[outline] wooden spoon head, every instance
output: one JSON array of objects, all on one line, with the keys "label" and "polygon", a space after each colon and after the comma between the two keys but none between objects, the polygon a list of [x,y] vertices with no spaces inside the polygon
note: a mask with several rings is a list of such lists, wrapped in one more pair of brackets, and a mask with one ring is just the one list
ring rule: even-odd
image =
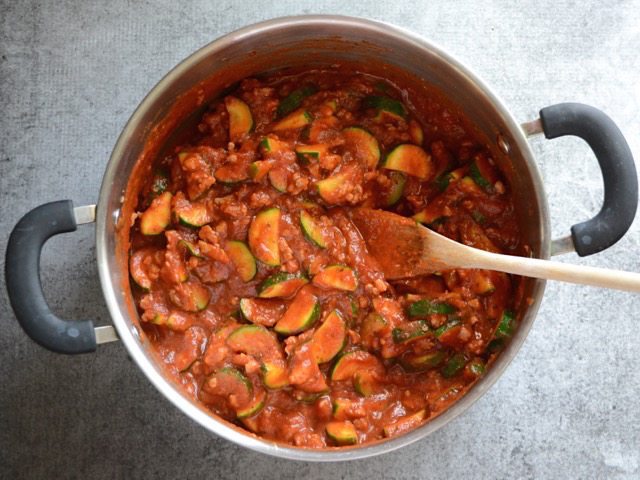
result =
[{"label": "wooden spoon head", "polygon": [[388,280],[404,278],[431,273],[450,267],[447,263],[438,258],[437,250],[432,251],[440,239],[433,240],[433,236],[439,237],[449,242],[446,238],[421,226],[411,219],[387,211],[356,208],[349,211],[350,216],[366,243],[370,254],[376,259]]}]

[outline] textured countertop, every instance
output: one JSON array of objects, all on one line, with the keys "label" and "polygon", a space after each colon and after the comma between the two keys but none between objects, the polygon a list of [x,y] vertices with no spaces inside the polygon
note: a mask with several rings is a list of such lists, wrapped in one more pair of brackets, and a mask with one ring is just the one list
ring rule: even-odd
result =
[{"label": "textured countertop", "polygon": [[[309,479],[362,478],[640,478],[640,371],[638,367],[640,296],[550,282],[539,315],[523,348],[498,383],[467,412],[427,438],[401,450],[372,459],[338,464],[315,464],[285,461],[254,453],[207,433],[166,401],[135,366],[121,343],[109,344],[86,356],[60,356],[41,349],[22,333],[10,310],[2,277],[0,293],[0,478],[305,478]],[[88,2],[77,0],[50,2],[0,0],[0,249],[2,261],[9,231],[24,212],[46,201],[69,198],[77,205],[95,203],[106,162],[122,127],[143,96],[169,69],[200,46],[238,27],[271,17],[302,13],[338,13],[370,17],[398,24],[435,41],[478,73],[503,99],[520,122],[534,119],[539,108],[562,101],[580,101],[604,109],[619,125],[640,160],[640,1],[528,2],[373,1],[202,1]],[[582,141],[568,138],[552,141],[536,138],[531,143],[548,191],[554,236],[564,235],[572,224],[586,219],[599,209],[603,189],[594,157]],[[110,323],[97,276],[93,227],[50,240],[42,257],[42,281],[54,311],[68,318],[94,318],[99,325]],[[637,220],[628,234],[612,249],[588,259],[568,254],[562,261],[640,271],[640,224]]]}]

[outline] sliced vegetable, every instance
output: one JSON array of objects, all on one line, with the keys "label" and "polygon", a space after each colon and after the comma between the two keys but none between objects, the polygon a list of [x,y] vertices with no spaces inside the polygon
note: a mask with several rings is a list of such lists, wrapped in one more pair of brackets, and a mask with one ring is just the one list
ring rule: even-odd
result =
[{"label": "sliced vegetable", "polygon": [[441,369],[440,372],[444,378],[450,378],[456,375],[461,372],[464,368],[467,362],[465,355],[461,353],[457,353],[450,357],[449,359]]},{"label": "sliced vegetable", "polygon": [[260,143],[260,147],[263,155],[289,150],[289,144],[273,136],[270,135],[263,138]]},{"label": "sliced vegetable", "polygon": [[255,298],[242,298],[239,303],[240,312],[245,319],[253,323],[270,327],[276,323],[284,311],[284,307],[283,303],[276,300]]},{"label": "sliced vegetable", "polygon": [[397,327],[392,330],[392,337],[395,344],[410,342],[424,338],[433,334],[427,323],[423,320],[416,321],[410,322],[402,327]]},{"label": "sliced vegetable", "polygon": [[259,298],[289,297],[295,294],[304,284],[308,283],[308,279],[302,275],[298,274],[292,274],[284,272],[279,272],[266,279],[260,286],[259,291]]},{"label": "sliced vegetable", "polygon": [[276,207],[272,207],[258,213],[251,222],[248,232],[248,240],[249,246],[254,256],[262,262],[270,266],[278,266],[280,263],[280,256],[278,242],[280,229],[279,225],[280,221],[280,209]]},{"label": "sliced vegetable", "polygon": [[231,142],[237,142],[243,139],[248,133],[252,131],[254,124],[253,118],[250,109],[246,103],[236,97],[230,96],[225,97],[225,104],[229,117],[229,137]]},{"label": "sliced vegetable", "polygon": [[497,289],[488,271],[480,270],[473,273],[471,287],[473,292],[479,295],[488,295],[492,293]]},{"label": "sliced vegetable", "polygon": [[265,404],[266,396],[266,392],[261,388],[254,396],[250,403],[246,407],[237,409],[236,414],[238,419],[242,419],[251,417],[255,415],[262,410]]},{"label": "sliced vegetable", "polygon": [[268,177],[271,184],[276,190],[282,193],[287,192],[288,180],[288,173],[286,168],[282,166],[277,166],[268,171]]},{"label": "sliced vegetable", "polygon": [[310,328],[318,319],[320,315],[320,303],[318,299],[307,286],[300,289],[282,317],[275,325],[274,330],[281,335],[291,335],[300,333]]},{"label": "sliced vegetable", "polygon": [[227,397],[231,405],[237,409],[242,409],[249,405],[253,397],[253,385],[245,375],[235,368],[231,367],[224,367],[207,378],[205,382],[205,389],[219,396]]},{"label": "sliced vegetable", "polygon": [[423,409],[413,414],[402,417],[384,426],[383,431],[386,437],[394,437],[414,429],[424,421],[426,417],[426,410]]},{"label": "sliced vegetable", "polygon": [[412,119],[409,123],[409,133],[411,137],[412,142],[420,147],[423,143],[424,139],[423,131],[419,123]]},{"label": "sliced vegetable", "polygon": [[372,372],[366,371],[359,371],[355,373],[353,378],[354,388],[356,392],[360,395],[364,397],[368,397],[373,395],[380,391],[381,387],[380,383]]},{"label": "sliced vegetable", "polygon": [[358,442],[357,432],[353,424],[349,421],[333,421],[327,423],[325,428],[328,437],[338,445],[352,445]]},{"label": "sliced vegetable", "polygon": [[153,199],[150,206],[141,214],[140,230],[143,235],[157,235],[163,232],[169,224],[171,220],[171,206],[172,194],[169,192],[165,192]]},{"label": "sliced vegetable", "polygon": [[408,316],[415,318],[425,318],[430,315],[435,314],[450,314],[455,313],[456,309],[448,303],[425,299],[422,299],[410,304],[407,310]]},{"label": "sliced vegetable", "polygon": [[489,162],[488,158],[483,155],[476,155],[474,161],[470,166],[469,173],[474,182],[479,186],[488,191],[493,191],[495,182],[497,181],[497,175],[493,166]]},{"label": "sliced vegetable", "polygon": [[284,388],[288,386],[289,382],[287,369],[283,362],[264,362],[261,367],[263,384],[268,388],[272,390]]},{"label": "sliced vegetable", "polygon": [[283,358],[282,350],[275,335],[263,326],[250,324],[252,325],[244,325],[234,330],[226,339],[226,343],[232,350],[250,355],[261,361],[280,360]]},{"label": "sliced vegetable", "polygon": [[386,206],[393,206],[399,201],[402,196],[406,182],[406,177],[403,173],[395,171],[391,171],[389,176],[391,181],[391,185],[386,198]]},{"label": "sliced vegetable", "polygon": [[178,241],[178,246],[186,250],[186,253],[187,251],[189,255],[196,257],[201,258],[200,250],[199,249],[196,245],[186,240],[182,239]]},{"label": "sliced vegetable", "polygon": [[337,203],[341,200],[344,190],[349,184],[350,172],[340,172],[317,182],[316,183],[320,197],[328,203],[333,204]]},{"label": "sliced vegetable", "polygon": [[404,106],[401,102],[386,96],[368,96],[363,99],[363,107],[375,109],[379,112],[384,112],[398,118],[405,119],[407,116],[407,112]]},{"label": "sliced vegetable", "polygon": [[327,244],[324,235],[323,229],[313,216],[305,210],[300,211],[300,224],[305,237],[312,243],[321,248],[326,248]]},{"label": "sliced vegetable", "polygon": [[462,325],[461,319],[458,317],[451,317],[447,322],[438,328],[435,332],[436,337],[439,338],[451,331],[453,329]]},{"label": "sliced vegetable", "polygon": [[504,310],[493,338],[500,339],[506,339],[511,337],[515,331],[517,324],[514,312],[510,310]]},{"label": "sliced vegetable", "polygon": [[249,167],[249,174],[250,178],[257,182],[262,180],[269,172],[273,167],[273,162],[268,160],[259,160],[251,163]]},{"label": "sliced vegetable", "polygon": [[438,205],[434,203],[428,205],[422,210],[411,217],[416,221],[422,224],[429,226],[433,226],[443,221],[445,217],[443,217],[442,212],[442,208]]},{"label": "sliced vegetable", "polygon": [[360,161],[370,169],[376,168],[380,159],[381,154],[379,144],[377,140],[371,133],[360,127],[348,127],[342,131],[345,141],[345,147],[354,154],[356,159]]},{"label": "sliced vegetable", "polygon": [[312,350],[315,361],[320,364],[328,362],[334,358],[344,347],[346,343],[346,339],[347,329],[345,321],[337,310],[333,310],[325,319],[323,323],[314,333],[312,339]]},{"label": "sliced vegetable", "polygon": [[233,240],[226,243],[226,251],[229,257],[235,266],[240,278],[245,282],[252,280],[255,276],[257,271],[256,262],[247,245],[241,241]]},{"label": "sliced vegetable", "polygon": [[152,194],[157,196],[163,193],[167,190],[169,181],[167,173],[164,169],[159,169],[154,173],[153,182],[152,180],[151,190]]},{"label": "sliced vegetable", "polygon": [[348,399],[340,398],[335,398],[332,403],[332,409],[333,417],[337,420],[346,420],[348,416],[348,411],[352,405],[352,401]]},{"label": "sliced vegetable", "polygon": [[466,170],[465,166],[457,169],[440,175],[435,179],[435,183],[439,190],[444,191],[452,183],[464,177]]},{"label": "sliced vegetable", "polygon": [[241,163],[227,163],[216,169],[214,175],[217,180],[225,184],[231,185],[246,180],[249,176],[249,171],[245,164]]},{"label": "sliced vegetable", "polygon": [[308,85],[293,91],[279,103],[276,112],[277,117],[280,118],[285,116],[297,109],[301,106],[303,100],[307,97],[316,93],[317,89],[314,85]]},{"label": "sliced vegetable", "polygon": [[[204,310],[208,305],[211,297],[211,293],[205,286],[198,282],[192,281],[178,284],[170,294],[172,301],[182,309],[189,312],[196,312]],[[172,294],[174,290],[176,294]]]},{"label": "sliced vegetable", "polygon": [[147,268],[155,264],[154,257],[156,252],[154,249],[144,248],[135,251],[131,256],[129,262],[129,270],[132,278],[137,285],[145,291],[149,291],[152,282],[148,275]]},{"label": "sliced vegetable", "polygon": [[424,180],[432,174],[433,170],[433,163],[430,155],[425,152],[422,148],[412,144],[401,144],[393,149],[387,156],[384,162],[383,167],[387,169],[399,171],[419,178]]},{"label": "sliced vegetable", "polygon": [[325,268],[313,277],[313,284],[324,289],[336,289],[346,291],[354,291],[357,289],[358,283],[357,277],[353,269],[343,265],[332,265]]},{"label": "sliced vegetable", "polygon": [[298,129],[302,128],[309,124],[313,121],[313,117],[307,110],[300,109],[291,113],[275,124],[272,129],[274,131],[280,131]]},{"label": "sliced vegetable", "polygon": [[473,376],[478,377],[482,376],[485,373],[486,367],[485,363],[481,360],[477,359],[470,362],[467,366],[467,367],[469,371]]},{"label": "sliced vegetable", "polygon": [[180,223],[188,227],[195,228],[201,227],[211,222],[212,218],[205,204],[199,203],[192,203],[185,201],[174,206],[176,214]]},{"label": "sliced vegetable", "polygon": [[324,144],[317,144],[313,145],[299,145],[295,147],[296,155],[301,164],[306,165],[310,163],[316,162],[320,159],[322,155],[326,154],[328,150],[328,145]]},{"label": "sliced vegetable", "polygon": [[379,371],[382,367],[380,361],[373,355],[365,351],[355,350],[341,355],[336,362],[331,371],[330,375],[331,381],[339,381],[352,379],[354,374],[359,371]]},{"label": "sliced vegetable", "polygon": [[370,312],[362,322],[360,329],[360,334],[363,344],[368,348],[372,349],[375,345],[375,340],[378,336],[379,333],[387,328],[387,321],[379,314],[375,312]]},{"label": "sliced vegetable", "polygon": [[401,364],[406,370],[413,371],[422,371],[437,367],[442,363],[446,355],[445,350],[439,350],[423,354],[409,354],[404,356],[401,360]]}]

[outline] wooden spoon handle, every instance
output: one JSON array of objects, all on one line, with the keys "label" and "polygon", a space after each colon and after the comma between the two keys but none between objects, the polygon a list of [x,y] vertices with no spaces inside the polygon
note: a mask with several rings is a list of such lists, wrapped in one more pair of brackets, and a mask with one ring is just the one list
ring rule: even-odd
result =
[{"label": "wooden spoon handle", "polygon": [[552,261],[496,254],[483,251],[476,251],[467,267],[495,270],[525,276],[594,286],[640,293],[640,274],[631,272],[568,264]]}]

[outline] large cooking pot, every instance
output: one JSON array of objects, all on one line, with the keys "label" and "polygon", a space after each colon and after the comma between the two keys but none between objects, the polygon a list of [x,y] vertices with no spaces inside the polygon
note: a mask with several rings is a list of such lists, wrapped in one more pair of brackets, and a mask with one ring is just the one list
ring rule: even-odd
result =
[{"label": "large cooking pot", "polygon": [[[632,155],[621,133],[609,118],[592,107],[576,104],[562,104],[541,109],[539,119],[520,125],[493,92],[472,72],[441,49],[411,33],[386,24],[355,18],[331,16],[305,16],[277,19],[246,27],[212,42],[179,64],[151,90],[129,120],[114,148],[104,176],[97,206],[73,207],[71,201],[54,202],[35,208],[19,221],[11,235],[6,256],[6,283],[15,315],[28,335],[47,349],[68,354],[95,351],[96,344],[121,339],[133,359],[159,391],[188,416],[207,429],[231,441],[266,454],[300,460],[331,461],[362,458],[388,452],[429,435],[468,408],[497,380],[519,349],[531,327],[542,298],[545,281],[530,279],[525,281],[525,295],[531,299],[516,334],[489,371],[464,397],[435,419],[400,437],[359,446],[322,450],[296,448],[261,439],[211,414],[167,379],[140,327],[130,290],[127,265],[129,218],[135,207],[137,183],[151,168],[149,164],[178,128],[196,116],[224,87],[253,74],[281,68],[354,62],[366,69],[377,64],[379,76],[403,76],[428,83],[461,109],[483,136],[513,189],[521,230],[535,257],[545,259],[554,254],[575,250],[580,255],[590,255],[611,246],[627,231],[635,215],[637,203],[637,179]],[[569,236],[551,242],[548,208],[540,176],[526,137],[540,132],[549,138],[575,134],[588,142],[600,163],[605,185],[603,209],[591,220],[574,225]],[[75,230],[78,224],[96,222],[97,259],[101,285],[114,325],[94,328],[91,320],[71,321],[58,318],[48,309],[39,280],[39,262],[41,247],[50,236]]]}]

